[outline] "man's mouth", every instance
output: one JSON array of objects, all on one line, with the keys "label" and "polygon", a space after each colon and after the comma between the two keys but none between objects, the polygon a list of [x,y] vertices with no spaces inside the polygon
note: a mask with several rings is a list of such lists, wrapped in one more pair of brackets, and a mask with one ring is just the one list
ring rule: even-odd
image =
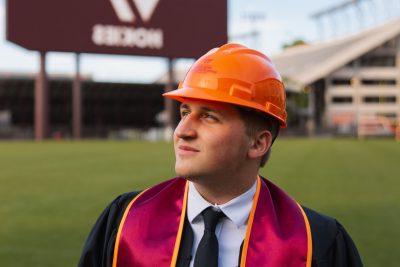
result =
[{"label": "man's mouth", "polygon": [[179,149],[180,150],[194,152],[199,152],[199,150],[189,146],[183,145],[181,145],[178,147]]}]

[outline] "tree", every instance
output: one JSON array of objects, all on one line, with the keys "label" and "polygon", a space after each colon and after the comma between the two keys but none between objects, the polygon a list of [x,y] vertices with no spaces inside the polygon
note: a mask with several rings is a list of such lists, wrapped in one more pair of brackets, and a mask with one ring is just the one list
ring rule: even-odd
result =
[{"label": "tree", "polygon": [[306,42],[302,39],[298,38],[299,39],[296,39],[288,43],[284,43],[282,47],[283,47],[283,49],[300,45],[305,45],[308,43]]}]

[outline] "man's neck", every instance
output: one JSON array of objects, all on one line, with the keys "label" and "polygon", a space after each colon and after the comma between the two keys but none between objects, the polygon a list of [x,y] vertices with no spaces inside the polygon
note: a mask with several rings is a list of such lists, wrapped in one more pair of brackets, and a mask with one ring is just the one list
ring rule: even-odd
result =
[{"label": "man's neck", "polygon": [[[242,179],[233,179],[229,180],[229,178],[225,180],[220,177],[212,179],[197,179],[192,181],[196,189],[204,199],[211,203],[220,205],[226,203],[249,190],[256,181],[257,177],[257,173]],[[213,182],[207,182],[211,180]]]}]

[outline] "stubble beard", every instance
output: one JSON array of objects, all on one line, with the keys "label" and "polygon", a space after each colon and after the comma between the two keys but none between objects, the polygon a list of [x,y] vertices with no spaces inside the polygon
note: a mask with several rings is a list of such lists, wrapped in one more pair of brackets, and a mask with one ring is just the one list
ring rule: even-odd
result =
[{"label": "stubble beard", "polygon": [[227,168],[222,169],[218,169],[217,165],[212,167],[215,167],[211,169],[208,169],[208,171],[192,169],[188,169],[181,171],[177,170],[177,167],[175,170],[176,174],[180,177],[197,184],[201,184],[208,187],[211,186],[227,182],[222,180],[222,179],[227,176],[231,176],[227,173]]}]

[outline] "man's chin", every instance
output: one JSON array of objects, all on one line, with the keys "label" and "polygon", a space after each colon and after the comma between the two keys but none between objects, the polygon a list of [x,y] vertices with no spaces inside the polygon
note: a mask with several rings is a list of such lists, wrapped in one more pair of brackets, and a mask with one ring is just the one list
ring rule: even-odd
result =
[{"label": "man's chin", "polygon": [[177,176],[190,180],[192,180],[191,176],[192,177],[194,177],[194,173],[193,172],[185,171],[179,171],[177,170],[175,171]]},{"label": "man's chin", "polygon": [[175,171],[177,176],[181,177],[186,178],[186,179],[192,181],[197,179],[195,178],[202,174],[191,168],[185,168],[182,166],[175,166]]}]

